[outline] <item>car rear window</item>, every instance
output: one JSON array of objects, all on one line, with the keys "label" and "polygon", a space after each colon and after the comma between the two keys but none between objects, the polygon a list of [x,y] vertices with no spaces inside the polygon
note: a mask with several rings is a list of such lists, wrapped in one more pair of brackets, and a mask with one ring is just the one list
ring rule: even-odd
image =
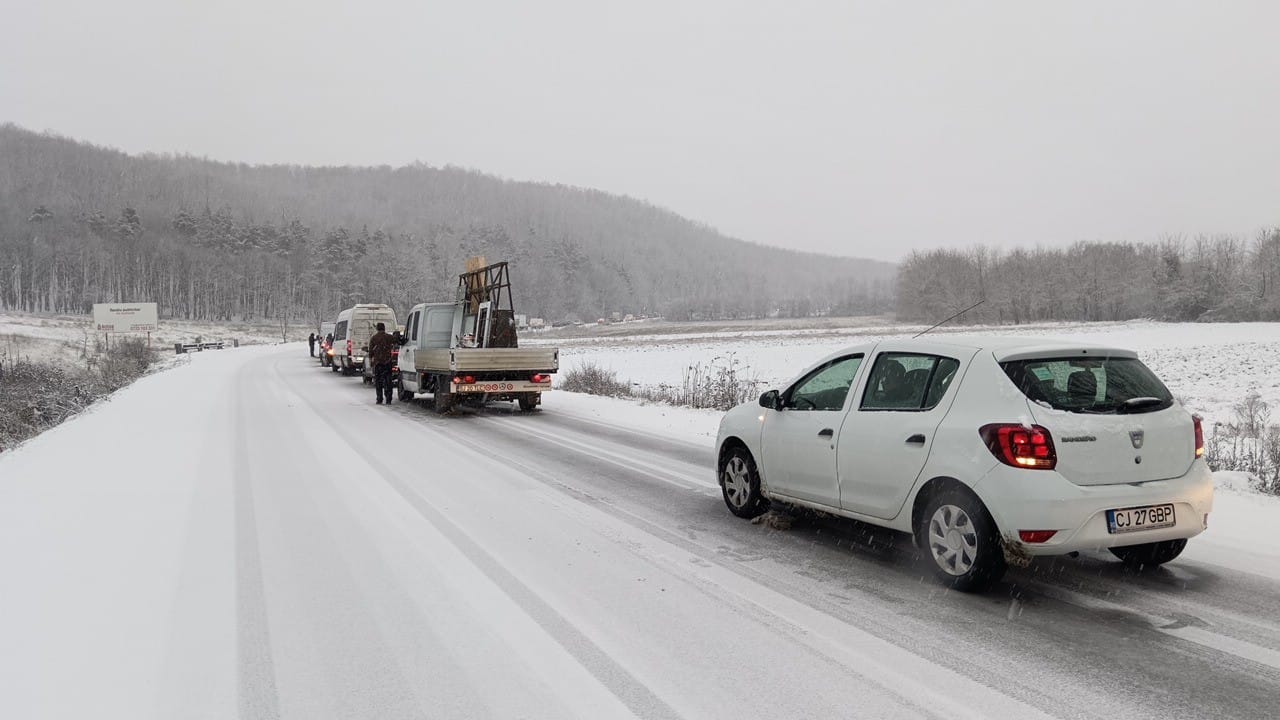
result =
[{"label": "car rear window", "polygon": [[1173,404],[1172,394],[1156,376],[1137,359],[1121,357],[1110,358],[1104,357],[1090,358],[1073,357],[1008,361],[999,363],[1011,381],[1031,400],[1043,405],[1068,412],[1102,414],[1118,414],[1152,412],[1168,408]]}]

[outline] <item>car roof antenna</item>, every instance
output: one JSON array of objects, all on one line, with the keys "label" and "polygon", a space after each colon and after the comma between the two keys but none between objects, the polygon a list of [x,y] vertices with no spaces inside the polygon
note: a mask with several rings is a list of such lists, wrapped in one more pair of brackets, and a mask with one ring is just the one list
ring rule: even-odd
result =
[{"label": "car roof antenna", "polygon": [[986,299],[982,299],[972,305],[954,314],[913,336],[913,339],[917,338],[952,320],[984,303]]}]

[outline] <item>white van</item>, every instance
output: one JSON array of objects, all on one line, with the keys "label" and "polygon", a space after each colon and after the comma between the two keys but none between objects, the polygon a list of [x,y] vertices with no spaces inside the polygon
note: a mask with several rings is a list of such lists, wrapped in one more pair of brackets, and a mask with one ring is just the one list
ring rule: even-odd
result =
[{"label": "white van", "polygon": [[334,370],[349,375],[361,372],[365,365],[364,348],[376,331],[376,324],[382,322],[390,333],[397,327],[396,315],[392,308],[384,304],[358,304],[339,313],[334,328],[333,358]]}]

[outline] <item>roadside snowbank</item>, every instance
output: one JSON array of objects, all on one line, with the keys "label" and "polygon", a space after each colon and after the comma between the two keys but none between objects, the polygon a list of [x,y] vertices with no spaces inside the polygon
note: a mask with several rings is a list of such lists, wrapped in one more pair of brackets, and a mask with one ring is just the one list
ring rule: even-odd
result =
[{"label": "roadside snowbank", "polygon": [[[1183,557],[1280,580],[1280,535],[1272,530],[1280,525],[1280,498],[1251,491],[1247,473],[1223,471],[1215,474],[1217,492],[1208,530],[1189,543]],[[566,392],[557,392],[547,397],[546,411],[579,417],[592,421],[713,447],[722,412],[648,404],[633,400],[602,397]]]},{"label": "roadside snowbank", "polygon": [[1209,528],[1201,535],[1189,542],[1182,557],[1280,580],[1280,535],[1274,531],[1280,524],[1280,498],[1259,493],[1249,489],[1248,473],[1222,471],[1215,473],[1216,488],[1213,511],[1210,516]]}]

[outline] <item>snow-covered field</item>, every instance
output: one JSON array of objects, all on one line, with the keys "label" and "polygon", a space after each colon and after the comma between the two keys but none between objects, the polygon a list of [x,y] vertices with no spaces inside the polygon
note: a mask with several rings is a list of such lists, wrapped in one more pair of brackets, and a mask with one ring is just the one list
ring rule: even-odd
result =
[{"label": "snow-covered field", "polygon": [[[911,336],[924,328],[918,326],[894,325],[872,318],[851,318],[841,323],[834,319],[811,321],[739,323],[726,327],[708,323],[699,325],[653,322],[577,328],[567,337],[558,332],[544,334],[526,342],[560,346],[562,372],[586,362],[616,371],[620,379],[643,385],[679,384],[685,369],[696,363],[723,363],[732,357],[766,389],[780,385],[818,359],[845,346],[891,337]],[[1061,323],[1021,326],[939,328],[930,334],[942,337],[994,334],[1069,339],[1134,349],[1188,407],[1213,423],[1231,420],[1231,406],[1255,388],[1271,406],[1280,410],[1280,323],[1252,323],[1218,324],[1135,321],[1122,323]]]},{"label": "snow-covered field", "polygon": [[[0,311],[0,359],[40,362],[64,360],[69,357],[77,358],[92,353],[96,342],[102,339],[93,332],[89,316],[39,315]],[[311,328],[293,323],[282,330],[278,323],[262,322],[208,322],[161,319],[158,332],[152,334],[151,341],[159,350],[172,349],[172,344],[222,340],[229,344],[233,339],[243,345],[272,344],[305,339]]]}]

